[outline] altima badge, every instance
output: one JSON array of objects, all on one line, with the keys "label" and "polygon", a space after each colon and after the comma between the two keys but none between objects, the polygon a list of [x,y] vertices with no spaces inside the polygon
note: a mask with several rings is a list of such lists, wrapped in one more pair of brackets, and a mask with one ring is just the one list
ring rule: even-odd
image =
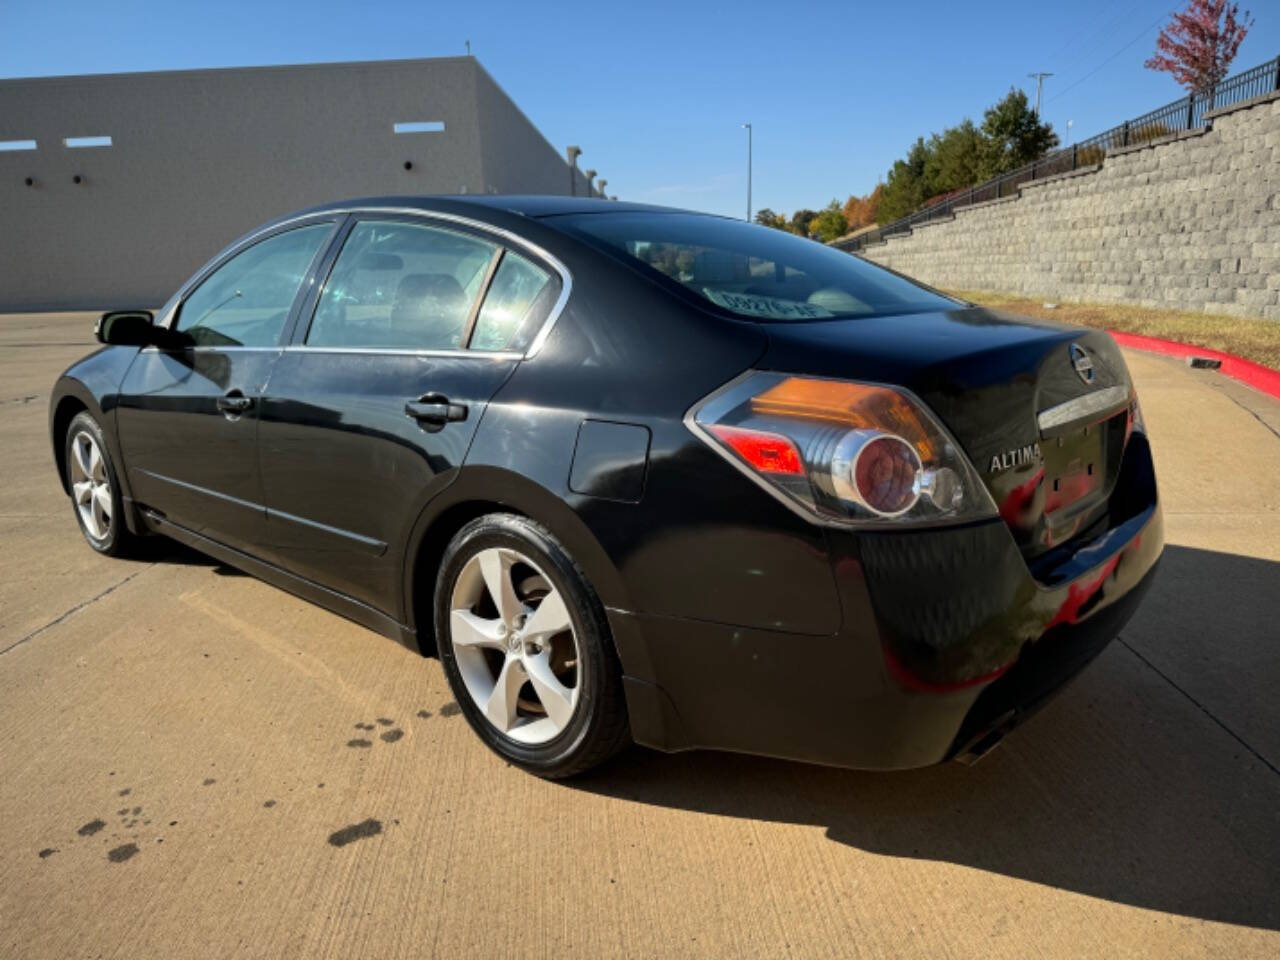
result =
[{"label": "altima badge", "polygon": [[1041,457],[1040,443],[1036,442],[1029,445],[1011,450],[991,457],[989,472],[996,473],[1015,467],[1038,461]]},{"label": "altima badge", "polygon": [[1093,364],[1086,351],[1077,342],[1069,345],[1069,353],[1073,367],[1082,381],[1087,384],[1092,384],[1095,378],[1095,372]]}]

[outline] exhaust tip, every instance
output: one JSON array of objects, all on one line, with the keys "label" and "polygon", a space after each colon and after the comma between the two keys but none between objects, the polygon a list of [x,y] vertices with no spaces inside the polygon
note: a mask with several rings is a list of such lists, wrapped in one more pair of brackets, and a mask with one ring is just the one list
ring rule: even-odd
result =
[{"label": "exhaust tip", "polygon": [[1002,743],[1006,735],[1015,726],[1016,712],[1010,709],[985,729],[974,736],[959,750],[955,757],[958,762],[967,766],[975,765]]}]

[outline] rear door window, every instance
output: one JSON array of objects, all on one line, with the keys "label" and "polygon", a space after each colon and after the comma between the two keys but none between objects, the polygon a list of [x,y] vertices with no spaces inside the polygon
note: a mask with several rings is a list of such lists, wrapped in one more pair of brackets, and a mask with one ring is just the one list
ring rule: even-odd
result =
[{"label": "rear door window", "polygon": [[322,291],[305,341],[308,346],[408,350],[461,350],[466,330],[499,247],[473,236],[433,226],[397,221],[368,220],[357,223],[348,236]]},{"label": "rear door window", "polygon": [[553,286],[549,272],[516,253],[508,251],[504,254],[490,285],[478,317],[470,343],[471,349],[497,351],[521,351],[527,348],[536,332],[540,318],[545,316]]}]

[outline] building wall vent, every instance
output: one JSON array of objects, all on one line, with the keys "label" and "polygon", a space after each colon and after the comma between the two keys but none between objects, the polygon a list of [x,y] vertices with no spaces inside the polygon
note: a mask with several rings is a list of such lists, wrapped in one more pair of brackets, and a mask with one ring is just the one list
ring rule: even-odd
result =
[{"label": "building wall vent", "polygon": [[409,122],[398,122],[393,124],[393,133],[398,134],[444,132],[445,126],[444,121],[413,121]]}]

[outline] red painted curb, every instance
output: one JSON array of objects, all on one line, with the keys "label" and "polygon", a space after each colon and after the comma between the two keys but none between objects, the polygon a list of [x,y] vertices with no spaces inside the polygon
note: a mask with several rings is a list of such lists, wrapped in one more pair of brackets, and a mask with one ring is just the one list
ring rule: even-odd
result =
[{"label": "red painted curb", "polygon": [[1164,339],[1115,331],[1107,331],[1120,346],[1171,356],[1180,357],[1196,356],[1214,359],[1221,361],[1220,372],[1249,385],[1280,400],[1280,371],[1273,369],[1232,354]]}]

